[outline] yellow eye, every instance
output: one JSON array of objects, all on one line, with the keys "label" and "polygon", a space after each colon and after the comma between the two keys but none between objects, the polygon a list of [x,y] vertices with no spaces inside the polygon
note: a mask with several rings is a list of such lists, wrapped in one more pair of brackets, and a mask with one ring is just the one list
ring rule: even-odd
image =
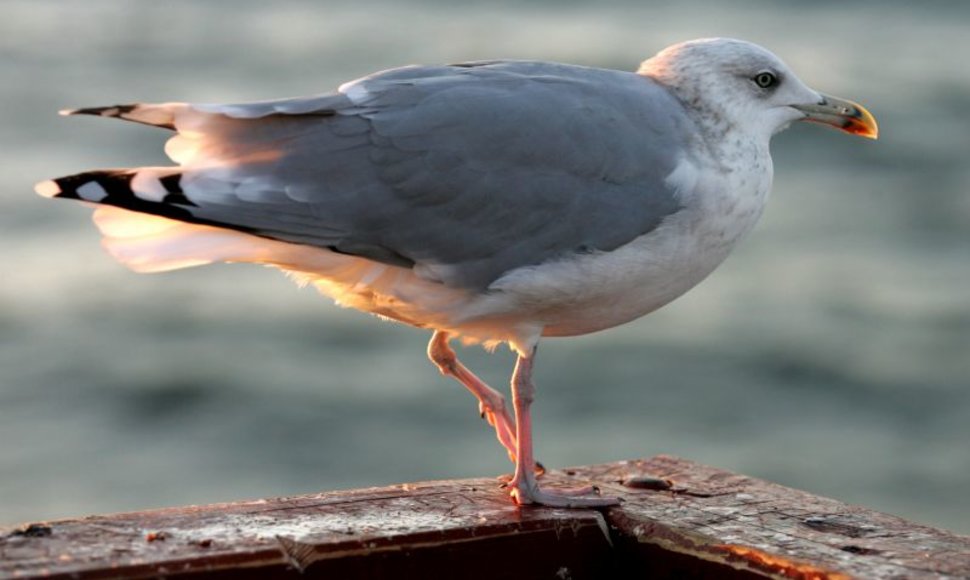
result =
[{"label": "yellow eye", "polygon": [[770,88],[776,85],[778,81],[777,77],[773,74],[769,72],[761,72],[756,75],[753,79],[756,85],[764,89]]}]

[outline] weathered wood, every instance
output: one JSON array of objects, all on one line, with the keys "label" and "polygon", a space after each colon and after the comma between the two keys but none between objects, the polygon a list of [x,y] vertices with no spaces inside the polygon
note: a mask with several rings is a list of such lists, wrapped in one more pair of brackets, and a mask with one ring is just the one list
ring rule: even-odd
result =
[{"label": "weathered wood", "polygon": [[662,475],[676,483],[670,491],[625,495],[626,502],[607,516],[619,551],[639,552],[632,557],[639,562],[662,550],[781,578],[970,578],[970,537],[961,536],[892,516],[760,480],[671,457],[660,456],[647,460],[591,467],[597,480],[618,480],[640,471]]},{"label": "weathered wood", "polygon": [[[514,507],[495,479],[432,482],[274,499],[101,516],[0,529],[0,578],[67,577],[81,578],[148,577],[264,578],[268,577],[333,578],[601,578],[630,573],[652,578],[925,578],[970,577],[970,539],[880,513],[672,457],[661,457],[550,472],[543,479],[545,486],[593,484],[625,500],[621,506],[600,511]],[[671,479],[673,487],[665,489],[634,478],[649,475]]]}]

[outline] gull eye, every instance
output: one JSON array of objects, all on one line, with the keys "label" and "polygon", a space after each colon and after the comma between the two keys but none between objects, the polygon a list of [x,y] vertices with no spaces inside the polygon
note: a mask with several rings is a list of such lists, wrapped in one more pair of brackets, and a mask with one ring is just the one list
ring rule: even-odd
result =
[{"label": "gull eye", "polygon": [[767,89],[773,87],[778,83],[778,79],[773,73],[765,71],[766,72],[761,72],[756,75],[752,79],[757,86],[763,89]]}]

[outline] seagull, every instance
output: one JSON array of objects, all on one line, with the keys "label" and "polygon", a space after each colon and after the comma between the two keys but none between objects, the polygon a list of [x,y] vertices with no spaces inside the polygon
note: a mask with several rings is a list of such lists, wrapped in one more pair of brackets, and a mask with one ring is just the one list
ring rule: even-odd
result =
[{"label": "seagull", "polygon": [[[671,45],[629,72],[536,61],[497,60],[389,69],[343,84],[334,92],[308,97],[239,104],[132,104],[61,111],[65,114],[118,118],[174,131],[164,150],[177,165],[88,171],[36,184],[39,195],[97,203],[94,219],[110,255],[137,272],[158,272],[216,262],[246,262],[276,266],[347,307],[432,331],[427,355],[439,370],[467,387],[516,468],[507,488],[514,503],[573,508],[608,506],[618,502],[593,490],[540,488],[541,465],[534,460],[531,406],[536,396],[532,376],[540,338],[583,335],[627,323],[670,303],[709,275],[759,219],[773,180],[769,138],[797,120],[814,121],[874,140],[879,132],[873,116],[860,104],[815,92],[768,50],[740,39],[710,38]],[[505,342],[518,356],[511,377],[512,404],[463,365],[449,344],[453,339],[490,348]]]}]

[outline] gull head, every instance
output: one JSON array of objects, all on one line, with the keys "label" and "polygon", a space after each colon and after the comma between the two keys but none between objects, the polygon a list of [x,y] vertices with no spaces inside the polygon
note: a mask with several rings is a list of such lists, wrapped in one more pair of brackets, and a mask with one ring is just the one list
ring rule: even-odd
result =
[{"label": "gull head", "polygon": [[805,85],[781,59],[762,47],[745,41],[722,38],[712,38],[685,42],[671,46],[642,63],[638,73],[653,78],[667,87],[691,112],[696,122],[711,136],[721,137],[730,132],[739,132],[766,143],[772,135],[784,129],[794,121],[805,120],[826,124],[847,132],[875,139],[878,134],[877,122],[865,108],[854,102],[822,94]]}]

